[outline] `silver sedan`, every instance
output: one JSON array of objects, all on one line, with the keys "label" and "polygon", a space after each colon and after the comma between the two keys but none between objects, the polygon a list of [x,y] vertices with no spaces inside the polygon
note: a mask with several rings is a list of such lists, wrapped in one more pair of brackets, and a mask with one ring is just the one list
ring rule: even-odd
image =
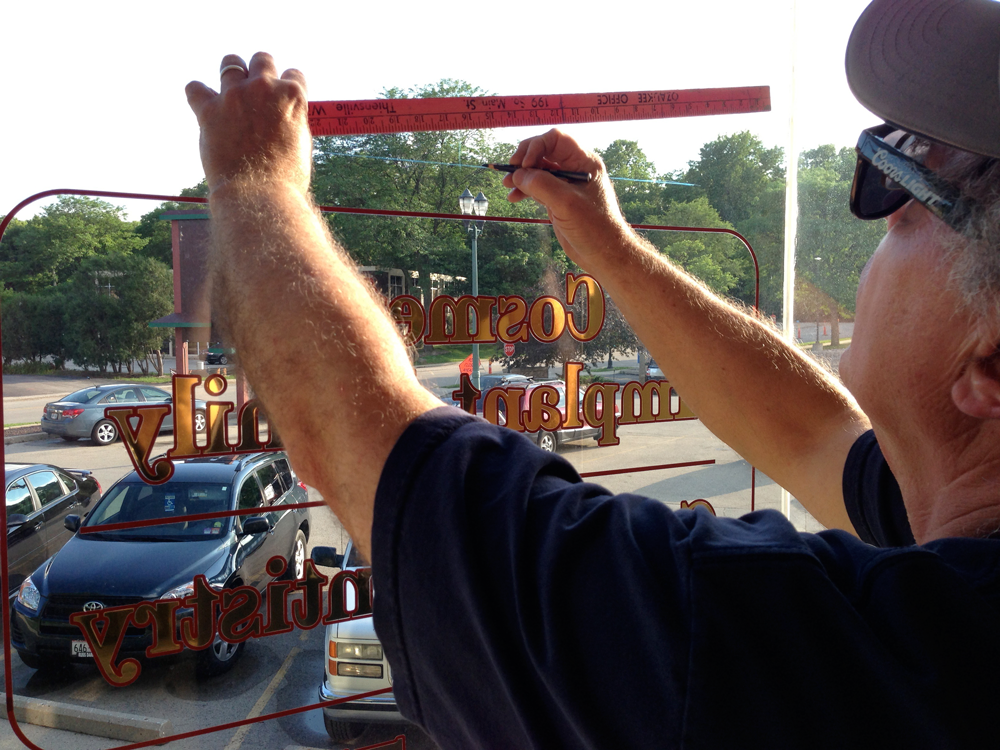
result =
[{"label": "silver sedan", "polygon": [[[98,445],[109,445],[119,438],[117,423],[105,417],[105,408],[121,405],[138,405],[146,403],[171,403],[171,393],[154,387],[138,384],[111,384],[94,386],[79,390],[45,406],[40,423],[43,432],[59,436],[67,441],[75,441],[81,438],[89,438]],[[201,400],[195,400],[195,431],[204,432],[206,425],[206,403]],[[172,413],[164,418],[160,431],[169,431],[173,429]]]}]

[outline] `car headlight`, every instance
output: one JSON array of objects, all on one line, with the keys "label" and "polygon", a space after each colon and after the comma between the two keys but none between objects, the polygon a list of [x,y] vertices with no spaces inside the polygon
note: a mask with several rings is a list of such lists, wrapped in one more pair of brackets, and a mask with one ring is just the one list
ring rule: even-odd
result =
[{"label": "car headlight", "polygon": [[344,662],[337,662],[337,672],[338,676],[362,677],[373,678],[382,678],[382,664],[360,664]]},{"label": "car headlight", "polygon": [[[184,599],[194,594],[194,580],[173,589],[161,596],[160,599]],[[209,583],[210,587],[217,591],[223,588],[221,585],[214,583]]]},{"label": "car headlight", "polygon": [[383,657],[383,652],[381,644],[341,642],[337,643],[337,658],[342,659],[346,658],[353,659],[376,660],[381,661]]},{"label": "car headlight", "polygon": [[17,599],[20,604],[32,611],[37,611],[40,603],[40,594],[29,575],[22,583],[19,590]]},{"label": "car headlight", "polygon": [[183,599],[193,595],[194,591],[194,583],[192,581],[175,588],[161,596],[160,599]]}]

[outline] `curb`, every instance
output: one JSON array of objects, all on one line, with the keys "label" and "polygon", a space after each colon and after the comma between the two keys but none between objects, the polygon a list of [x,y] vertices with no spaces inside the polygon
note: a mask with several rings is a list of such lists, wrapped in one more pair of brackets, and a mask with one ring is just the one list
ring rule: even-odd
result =
[{"label": "curb", "polygon": [[19,443],[44,440],[53,436],[43,432],[35,432],[22,435],[4,436],[4,445],[10,445]]},{"label": "curb", "polygon": [[[107,738],[135,742],[158,739],[174,733],[171,722],[165,719],[156,719],[116,712],[13,695],[14,717],[18,722]],[[5,702],[7,695],[0,693]]]}]

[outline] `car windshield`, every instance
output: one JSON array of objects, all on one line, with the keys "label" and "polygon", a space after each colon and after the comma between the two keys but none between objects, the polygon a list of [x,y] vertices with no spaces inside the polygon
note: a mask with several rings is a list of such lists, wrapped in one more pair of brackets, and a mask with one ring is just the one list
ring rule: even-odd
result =
[{"label": "car windshield", "polygon": [[72,393],[61,399],[62,402],[87,403],[102,393],[99,388],[87,388]]},{"label": "car windshield", "polygon": [[[185,515],[221,512],[231,510],[231,485],[210,483],[176,482],[153,486],[138,481],[120,483],[109,490],[86,520],[84,527],[172,518]],[[196,541],[228,534],[233,522],[232,518],[216,518],[97,532],[103,537],[172,541]]]}]

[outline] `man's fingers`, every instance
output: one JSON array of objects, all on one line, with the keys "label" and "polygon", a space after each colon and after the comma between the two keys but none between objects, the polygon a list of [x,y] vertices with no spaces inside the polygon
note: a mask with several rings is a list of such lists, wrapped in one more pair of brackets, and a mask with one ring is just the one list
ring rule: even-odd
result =
[{"label": "man's fingers", "polygon": [[511,164],[516,164],[529,168],[556,168],[574,171],[596,172],[600,167],[601,162],[597,157],[584,149],[570,136],[557,129],[553,129],[542,135],[527,139],[521,142],[509,160]]},{"label": "man's fingers", "polygon": [[220,72],[221,82],[220,91],[224,93],[229,87],[247,78],[247,68],[246,64],[240,56],[233,54],[228,54],[223,57],[220,67]]},{"label": "man's fingers", "polygon": [[[518,192],[535,200],[545,206],[550,208],[565,199],[568,190],[574,189],[565,181],[542,169],[530,169],[524,168],[512,174],[512,182]],[[513,202],[521,199],[517,197]],[[511,194],[507,200],[511,200]]]},{"label": "man's fingers", "polygon": [[250,77],[259,77],[278,78],[277,69],[272,56],[268,53],[264,52],[258,52],[253,55],[250,62],[249,71]]},{"label": "man's fingers", "polygon": [[304,74],[298,70],[293,68],[285,71],[281,76],[282,80],[293,81],[299,84],[303,90],[304,93],[307,92],[306,80]]},{"label": "man's fingers", "polygon": [[190,106],[197,116],[207,102],[218,95],[215,91],[198,81],[191,81],[185,88],[186,97]]}]

